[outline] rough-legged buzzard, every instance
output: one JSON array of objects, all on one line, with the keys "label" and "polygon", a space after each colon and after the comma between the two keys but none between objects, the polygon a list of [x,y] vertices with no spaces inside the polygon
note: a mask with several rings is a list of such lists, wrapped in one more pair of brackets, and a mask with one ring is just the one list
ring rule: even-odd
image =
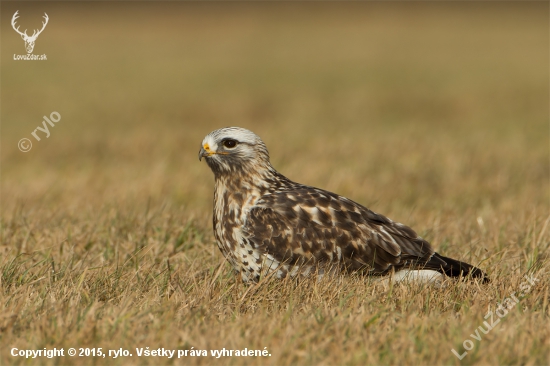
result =
[{"label": "rough-legged buzzard", "polygon": [[273,271],[278,278],[315,273],[321,274],[327,271],[359,271],[368,275],[383,275],[394,272],[397,279],[404,279],[409,273],[430,282],[437,276],[464,277],[468,276],[480,278],[485,282],[490,281],[485,273],[472,265],[442,256],[435,252],[430,244],[409,227],[391,220],[349,199],[328,191],[294,182],[277,172],[271,165],[267,148],[261,139],[251,131],[236,126],[213,131],[204,138],[199,154],[199,160],[204,157],[215,176],[214,208],[213,221],[215,238],[222,253],[245,282],[256,281]]}]

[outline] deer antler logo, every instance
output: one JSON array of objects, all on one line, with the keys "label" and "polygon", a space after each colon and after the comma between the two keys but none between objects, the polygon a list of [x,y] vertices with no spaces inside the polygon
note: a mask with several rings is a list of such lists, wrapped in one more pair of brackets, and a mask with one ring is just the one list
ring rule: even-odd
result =
[{"label": "deer antler logo", "polygon": [[41,22],[43,23],[42,29],[38,30],[34,30],[32,36],[28,36],[26,33],[27,29],[23,32],[19,31],[19,25],[16,29],[16,19],[19,18],[17,10],[12,18],[11,23],[14,30],[19,34],[20,34],[25,43],[25,47],[29,55],[33,51],[35,44],[37,38],[47,25],[49,19],[47,14],[44,15],[45,22]]}]

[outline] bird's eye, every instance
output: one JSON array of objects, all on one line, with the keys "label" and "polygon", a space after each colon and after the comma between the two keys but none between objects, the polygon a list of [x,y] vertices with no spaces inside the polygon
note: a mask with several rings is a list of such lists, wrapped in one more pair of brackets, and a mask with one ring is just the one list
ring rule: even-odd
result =
[{"label": "bird's eye", "polygon": [[234,148],[239,143],[235,140],[231,139],[227,139],[223,141],[223,146],[227,148]]}]

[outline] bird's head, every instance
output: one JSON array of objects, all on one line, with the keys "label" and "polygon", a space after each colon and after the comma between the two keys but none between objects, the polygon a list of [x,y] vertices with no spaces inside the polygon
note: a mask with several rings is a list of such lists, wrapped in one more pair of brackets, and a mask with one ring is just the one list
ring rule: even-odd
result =
[{"label": "bird's head", "polygon": [[266,147],[260,137],[247,129],[236,127],[227,127],[210,132],[203,140],[199,153],[199,161],[204,157],[209,166],[215,174],[221,174],[241,171],[244,170],[261,170],[270,168],[269,155]]}]

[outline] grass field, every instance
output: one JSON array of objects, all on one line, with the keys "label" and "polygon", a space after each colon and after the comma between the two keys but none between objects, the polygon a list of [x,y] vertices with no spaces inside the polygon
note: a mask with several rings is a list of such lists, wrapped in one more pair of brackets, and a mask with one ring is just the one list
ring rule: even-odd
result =
[{"label": "grass field", "polygon": [[[40,3],[1,2],[1,125],[0,364],[176,364],[321,365],[550,364],[550,286],[549,3],[259,3]],[[320,280],[271,280],[247,288],[233,274],[215,244],[211,226],[213,175],[196,157],[203,137],[213,129],[234,125],[252,129],[266,141],[274,166],[289,178],[340,193],[413,228],[432,243],[439,253],[478,265],[491,275],[490,285],[449,281],[443,289],[404,285],[383,287],[357,276]],[[12,349],[92,348],[130,351],[132,357],[71,357],[27,359],[10,355]],[[23,40],[11,29],[10,18],[19,9],[21,29],[39,26],[44,11],[51,20],[36,42],[34,54],[47,54],[47,61],[13,61],[13,54],[25,54]],[[487,335],[476,331],[504,299],[518,295],[526,273],[538,280]],[[188,356],[178,359],[137,356],[136,348],[208,351],[208,356]],[[271,357],[212,357],[209,350],[262,350],[266,347]],[[55,110],[62,118],[39,142],[30,134]],[[32,150],[21,153],[17,142],[24,137],[32,141]],[[474,347],[460,360],[451,352],[465,353],[464,345]]]}]

